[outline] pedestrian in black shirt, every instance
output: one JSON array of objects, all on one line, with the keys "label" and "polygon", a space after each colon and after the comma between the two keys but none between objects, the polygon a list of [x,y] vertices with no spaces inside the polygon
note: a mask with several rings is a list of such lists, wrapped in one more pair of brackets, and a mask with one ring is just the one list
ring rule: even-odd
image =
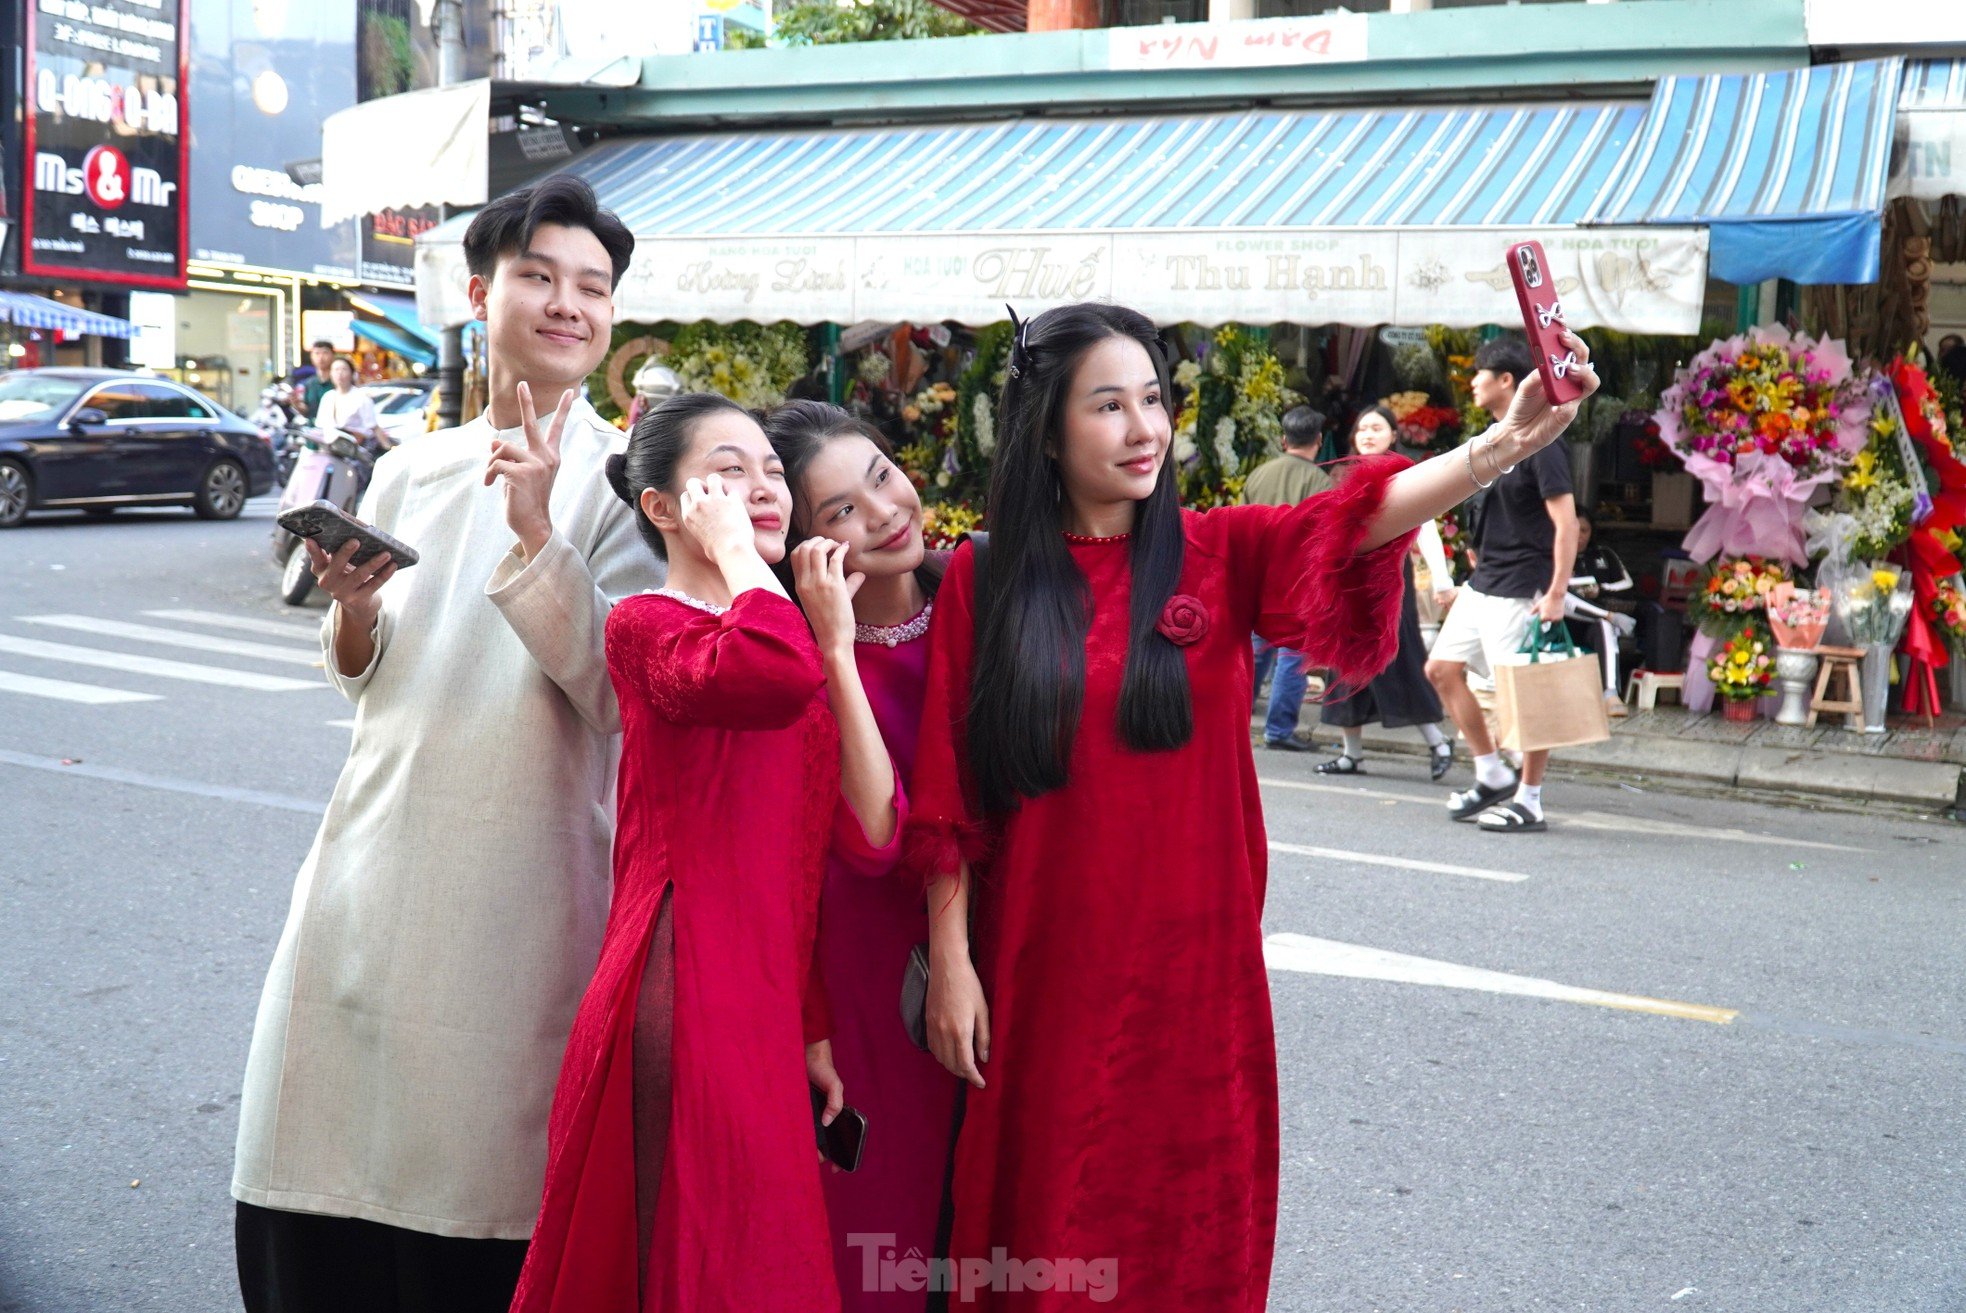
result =
[{"label": "pedestrian in black shirt", "polygon": [[[1541,795],[1549,752],[1525,752],[1520,776],[1503,761],[1465,677],[1470,664],[1487,674],[1518,648],[1532,619],[1560,623],[1577,548],[1577,521],[1567,447],[1559,443],[1543,449],[1499,478],[1486,497],[1475,534],[1476,569],[1455,599],[1432,648],[1426,671],[1475,758],[1475,785],[1449,796],[1449,815],[1456,821],[1475,820],[1490,832],[1531,832],[1545,829]],[[1527,349],[1518,338],[1498,338],[1482,344],[1474,356],[1473,399],[1499,420],[1506,412],[1519,383],[1535,369]]]}]

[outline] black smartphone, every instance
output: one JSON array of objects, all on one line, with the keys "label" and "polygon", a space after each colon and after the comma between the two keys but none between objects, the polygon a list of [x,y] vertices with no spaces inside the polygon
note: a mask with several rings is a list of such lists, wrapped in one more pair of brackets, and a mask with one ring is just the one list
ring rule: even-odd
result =
[{"label": "black smartphone", "polygon": [[352,517],[330,501],[319,500],[307,505],[293,508],[280,514],[276,522],[284,529],[298,537],[312,540],[325,552],[332,555],[352,538],[361,543],[353,558],[353,564],[365,563],[379,553],[388,552],[397,568],[414,566],[419,558],[415,550],[387,534]]},{"label": "black smartphone", "polygon": [[844,1172],[856,1171],[862,1155],[867,1127],[865,1115],[850,1106],[845,1106],[830,1125],[821,1125],[827,1101],[826,1093],[815,1086],[810,1088],[817,1145],[831,1163]]}]

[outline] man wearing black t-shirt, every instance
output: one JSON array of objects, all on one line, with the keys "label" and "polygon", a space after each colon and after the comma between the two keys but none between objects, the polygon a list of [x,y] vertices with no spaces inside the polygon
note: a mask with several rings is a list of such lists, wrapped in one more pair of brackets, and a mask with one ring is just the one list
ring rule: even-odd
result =
[{"label": "man wearing black t-shirt", "polygon": [[[1502,759],[1465,677],[1471,661],[1488,671],[1517,651],[1532,618],[1560,624],[1577,549],[1578,530],[1570,465],[1565,443],[1544,447],[1498,480],[1485,499],[1475,533],[1476,568],[1446,617],[1427,662],[1427,674],[1474,755],[1476,778],[1473,787],[1449,796],[1450,815],[1456,821],[1476,820],[1485,831],[1531,832],[1545,829],[1541,793],[1549,752],[1525,752],[1519,777]],[[1516,338],[1498,338],[1480,345],[1474,358],[1473,399],[1499,420],[1506,412],[1518,385],[1535,367],[1525,345]]]}]

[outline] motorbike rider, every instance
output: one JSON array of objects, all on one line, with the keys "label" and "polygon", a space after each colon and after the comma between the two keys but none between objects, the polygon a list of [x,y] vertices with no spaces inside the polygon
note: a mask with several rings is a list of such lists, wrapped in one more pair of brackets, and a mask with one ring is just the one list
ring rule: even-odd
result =
[{"label": "motorbike rider", "polygon": [[316,411],[315,422],[319,427],[339,429],[356,437],[370,453],[377,456],[394,445],[382,430],[378,413],[372,399],[355,388],[355,368],[346,357],[335,357],[330,366],[331,390],[322,397]]}]

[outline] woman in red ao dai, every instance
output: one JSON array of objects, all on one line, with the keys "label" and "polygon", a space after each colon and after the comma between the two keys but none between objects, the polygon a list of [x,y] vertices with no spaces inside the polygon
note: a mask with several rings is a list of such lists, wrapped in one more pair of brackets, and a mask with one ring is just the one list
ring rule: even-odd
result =
[{"label": "woman in red ao dai", "polygon": [[922,937],[924,902],[920,881],[903,869],[898,831],[909,806],[901,782],[914,768],[928,661],[927,635],[946,554],[925,552],[919,496],[879,433],[836,406],[797,400],[772,411],[764,426],[785,467],[793,497],[791,570],[826,665],[829,701],[841,730],[843,790],[870,824],[840,837],[827,863],[818,953],[833,1020],[831,1056],[870,1125],[858,1171],[824,1173],[843,1308],[850,1313],[918,1313],[925,1305],[924,1283],[897,1274],[895,1261],[933,1253],[959,1084],[934,1058],[911,1044],[897,1014],[897,991],[910,950]]},{"label": "woman in red ao dai", "polygon": [[792,503],[780,461],[751,415],[722,397],[688,393],[643,416],[608,472],[617,493],[637,507],[650,548],[668,561],[667,587],[619,603],[606,624],[607,660],[623,719],[613,897],[599,965],[574,1023],[551,1115],[545,1195],[513,1307],[516,1313],[826,1313],[839,1308],[807,1083],[827,1092],[829,1120],[842,1105],[813,954],[825,852],[835,836],[861,828],[840,794],[839,736],[823,696],[824,670],[811,630],[769,567],[783,558]]},{"label": "woman in red ao dai", "polygon": [[1242,506],[1190,513],[1175,498],[1167,369],[1152,321],[1123,307],[1086,303],[1049,310],[1020,328],[1002,401],[990,492],[991,544],[980,601],[973,547],[958,548],[936,602],[922,733],[906,832],[911,860],[930,878],[930,1042],[939,1061],[970,1084],[955,1156],[951,1253],[960,1284],[952,1308],[1261,1311],[1265,1306],[1277,1213],[1278,1119],[1275,1047],[1260,931],[1267,849],[1249,733],[1252,631],[1360,687],[1395,653],[1403,559],[1414,530],[1561,433],[1576,408],[1549,408],[1532,378],[1509,415],[1473,447],[1414,466],[1392,454],[1358,460],[1335,488],[1294,507]]}]

